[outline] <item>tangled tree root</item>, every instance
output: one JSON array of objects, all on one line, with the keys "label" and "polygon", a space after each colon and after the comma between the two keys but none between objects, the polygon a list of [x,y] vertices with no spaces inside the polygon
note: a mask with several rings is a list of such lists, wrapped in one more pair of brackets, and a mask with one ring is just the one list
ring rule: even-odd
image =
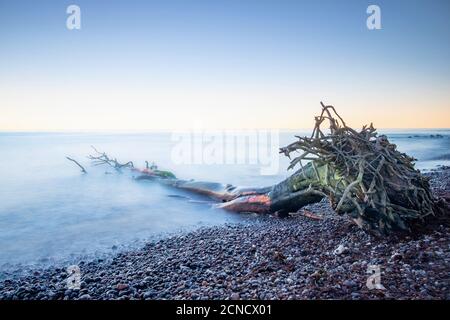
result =
[{"label": "tangled tree root", "polygon": [[[415,159],[396,150],[396,145],[389,142],[386,136],[377,134],[376,130],[372,125],[363,127],[360,132],[348,127],[333,106],[326,106],[321,103],[322,109],[321,115],[315,118],[315,127],[310,137],[298,137],[297,141],[281,149],[280,152],[291,158],[293,153],[300,152],[299,156],[293,157],[289,168],[300,167],[294,174],[276,185],[264,188],[240,188],[225,184],[177,179],[173,173],[159,170],[153,163],[150,167],[147,161],[144,169],[136,168],[131,161],[123,164],[94,148],[95,155],[90,155],[93,165],[107,165],[119,172],[125,168],[138,173],[137,180],[151,180],[176,188],[208,196],[221,202],[216,206],[224,209],[239,212],[274,213],[284,214],[296,211],[306,205],[320,201],[324,197],[328,198],[334,210],[339,214],[347,214],[364,230],[382,234],[386,234],[396,231],[411,231],[411,228],[424,223],[426,217],[433,216],[439,213],[439,205],[432,195],[428,179],[413,167]],[[322,130],[323,124],[329,122],[329,133]],[[309,161],[304,166],[303,161]]]},{"label": "tangled tree root", "polygon": [[[389,142],[386,136],[382,135],[378,136],[376,130],[372,124],[365,126],[358,132],[348,126],[332,106],[326,106],[322,104],[322,114],[315,118],[315,126],[311,137],[297,137],[298,141],[280,149],[286,156],[291,157],[292,153],[300,151],[300,155],[293,158],[289,168],[293,168],[298,165],[302,167],[301,174],[306,171],[302,164],[302,160],[310,160],[309,166],[313,168],[316,177],[306,177],[311,181],[310,188],[321,193],[329,198],[333,208],[339,214],[345,213],[350,215],[358,225],[365,229],[385,233],[398,230],[410,230],[411,224],[423,222],[425,217],[436,214],[438,210],[430,189],[428,178],[424,176],[413,167],[415,159],[396,150],[396,145]],[[323,122],[328,122],[331,130],[326,135],[322,130]]]}]

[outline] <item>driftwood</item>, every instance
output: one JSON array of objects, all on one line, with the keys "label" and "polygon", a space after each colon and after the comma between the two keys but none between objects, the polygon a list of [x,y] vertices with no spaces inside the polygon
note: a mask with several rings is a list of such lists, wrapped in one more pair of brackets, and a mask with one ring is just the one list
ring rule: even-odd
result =
[{"label": "driftwood", "polygon": [[122,164],[118,162],[116,158],[112,159],[105,153],[103,152],[99,152],[94,146],[90,146],[94,151],[96,155],[89,155],[88,157],[92,162],[94,166],[103,165],[108,165],[115,169],[115,170],[120,172],[123,168],[130,168],[130,169],[134,168],[134,165],[132,161],[127,162]]},{"label": "driftwood", "polygon": [[[422,223],[427,216],[435,215],[438,210],[435,200],[432,195],[427,177],[423,176],[414,166],[415,159],[396,150],[396,145],[389,142],[386,136],[382,135],[378,136],[376,130],[372,124],[363,127],[361,131],[356,131],[346,125],[344,121],[332,106],[326,106],[322,105],[322,113],[316,120],[315,127],[311,137],[297,137],[299,140],[280,150],[288,157],[295,151],[302,151],[301,155],[294,158],[291,162],[290,168],[300,164],[303,159],[312,159],[310,163],[314,170],[316,176],[310,186],[315,190],[322,193],[329,198],[333,208],[339,214],[345,213],[350,215],[356,223],[365,229],[386,233],[399,230],[409,230],[413,223]],[[330,133],[325,135],[321,129],[321,125],[326,121],[330,124]]]},{"label": "driftwood", "polygon": [[74,163],[80,168],[82,173],[86,174],[87,172],[83,166],[77,161],[69,157],[66,157],[67,160],[68,158],[68,160],[73,162]]},{"label": "driftwood", "polygon": [[[158,170],[156,165],[146,163],[146,169],[135,168],[132,162],[122,164],[93,148],[97,154],[89,157],[95,165],[106,164],[119,171],[124,167],[138,173],[138,180],[153,180],[172,187],[208,196],[219,201],[217,207],[236,212],[274,213],[285,214],[297,211],[306,205],[320,201],[324,197],[328,198],[334,210],[339,214],[347,214],[363,229],[381,234],[387,234],[394,231],[408,231],[414,223],[423,223],[425,218],[436,214],[438,210],[430,189],[428,179],[413,167],[415,159],[396,150],[396,145],[390,143],[385,135],[378,136],[376,130],[372,125],[363,127],[360,132],[348,127],[332,106],[322,105],[321,115],[315,118],[315,126],[311,137],[297,137],[297,141],[279,150],[288,157],[297,152],[301,154],[292,159],[289,168],[301,167],[285,180],[273,186],[262,188],[243,188],[217,183],[177,179],[172,172]],[[323,124],[329,122],[329,132],[325,133],[322,128]]]}]

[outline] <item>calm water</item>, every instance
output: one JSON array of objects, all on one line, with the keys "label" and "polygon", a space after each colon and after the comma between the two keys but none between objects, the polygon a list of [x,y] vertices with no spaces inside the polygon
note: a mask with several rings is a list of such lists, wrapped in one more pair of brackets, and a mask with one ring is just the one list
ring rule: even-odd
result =
[{"label": "calm water", "polygon": [[[244,159],[243,164],[175,164],[171,152],[176,144],[169,133],[129,134],[86,134],[0,133],[0,267],[5,268],[19,264],[46,263],[57,260],[74,259],[81,256],[111,252],[116,247],[136,245],[147,239],[163,236],[168,233],[211,225],[242,221],[251,217],[234,214],[211,208],[208,199],[190,195],[190,199],[170,196],[184,194],[150,182],[134,181],[130,172],[118,174],[105,167],[91,167],[85,156],[92,152],[91,144],[121,160],[132,160],[137,166],[143,166],[145,160],[154,161],[162,168],[171,170],[179,177],[246,185],[264,186],[280,181],[289,174],[285,171],[289,161],[273,151],[279,164],[277,171],[270,175],[261,175],[261,165]],[[435,131],[395,131],[387,132],[391,140],[397,144],[401,150],[418,158],[417,168],[430,169],[439,164],[449,165],[450,130]],[[83,176],[74,164],[66,160],[65,156],[74,157],[86,167],[89,173]],[[293,133],[282,133],[275,149],[293,141]],[[441,134],[443,138],[430,138],[431,134]]]}]

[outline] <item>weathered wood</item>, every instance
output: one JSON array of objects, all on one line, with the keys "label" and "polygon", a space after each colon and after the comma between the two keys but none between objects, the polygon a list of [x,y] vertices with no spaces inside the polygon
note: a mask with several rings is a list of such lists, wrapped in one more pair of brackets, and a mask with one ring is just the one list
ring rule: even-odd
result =
[{"label": "weathered wood", "polygon": [[73,162],[80,168],[82,173],[86,174],[87,172],[83,166],[77,161],[69,157],[66,157],[67,160],[68,158],[68,160]]},{"label": "weathered wood", "polygon": [[[348,214],[358,225],[367,230],[385,234],[400,230],[410,230],[412,223],[423,223],[425,217],[436,214],[438,210],[427,179],[414,167],[415,159],[396,150],[396,146],[390,143],[385,136],[378,136],[372,125],[363,127],[360,132],[348,127],[332,106],[322,105],[322,114],[316,118],[316,124],[311,137],[298,137],[297,141],[279,150],[287,156],[297,151],[301,151],[301,155],[292,159],[290,169],[298,165],[302,167],[285,180],[275,185],[264,188],[241,188],[226,184],[188,180],[180,180],[171,172],[158,170],[157,166],[146,163],[146,169],[136,169],[131,161],[123,164],[94,149],[98,155],[89,157],[96,164],[108,164],[117,170],[128,168],[138,173],[138,180],[153,180],[172,187],[207,196],[219,201],[216,207],[238,212],[275,213],[286,214],[297,211],[306,205],[320,201],[324,197],[328,198],[334,210],[339,214]],[[330,125],[330,134],[324,134],[320,127],[326,120]],[[303,166],[303,160],[311,161]]]},{"label": "weathered wood", "polygon": [[297,210],[308,204],[320,201],[326,195],[310,187],[313,185],[319,185],[312,164],[308,164],[304,168],[282,182],[273,186],[260,188],[243,188],[212,182],[178,180],[174,175],[169,178],[161,175],[156,171],[133,169],[141,174],[137,179],[141,180],[145,179],[156,180],[166,185],[191,192],[208,196],[216,200],[222,201],[217,207],[236,212],[254,212],[261,213],[282,212],[286,213]]}]

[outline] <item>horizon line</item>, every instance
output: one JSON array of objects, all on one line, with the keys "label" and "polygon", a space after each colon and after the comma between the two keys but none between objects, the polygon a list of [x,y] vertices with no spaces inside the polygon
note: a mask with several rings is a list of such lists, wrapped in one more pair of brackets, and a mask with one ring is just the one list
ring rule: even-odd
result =
[{"label": "horizon line", "polygon": [[[56,134],[65,134],[69,133],[74,134],[100,134],[105,133],[124,134],[155,133],[185,132],[199,131],[203,132],[220,131],[252,131],[273,130],[277,130],[282,132],[311,131],[315,128],[241,128],[222,128],[218,129],[206,128],[194,128],[190,129],[185,128],[181,129],[149,129],[139,130],[141,129],[133,130],[4,130],[0,129],[0,134],[10,133],[25,134],[41,133]],[[410,127],[406,128],[396,127],[381,127],[375,129],[378,131],[395,130],[393,131],[418,130],[450,130],[450,127]]]}]

